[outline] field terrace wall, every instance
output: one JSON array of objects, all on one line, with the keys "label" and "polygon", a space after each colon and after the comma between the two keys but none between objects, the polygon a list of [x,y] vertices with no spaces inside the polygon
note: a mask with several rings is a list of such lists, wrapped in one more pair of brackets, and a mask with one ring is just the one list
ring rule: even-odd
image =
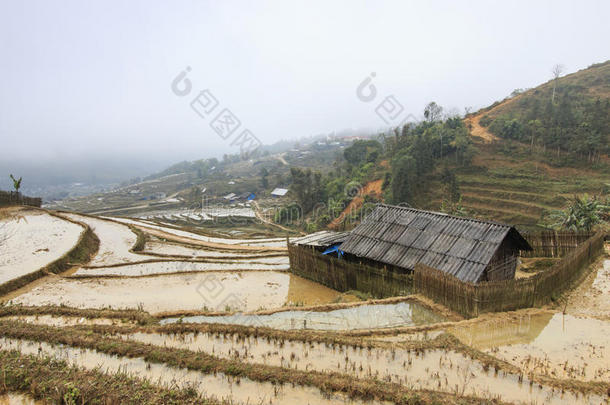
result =
[{"label": "field terrace wall", "polygon": [[312,247],[308,246],[301,246],[289,243],[288,250],[291,266],[289,272],[342,292],[353,290],[369,293],[376,298],[381,298],[405,295],[411,291],[412,283],[411,274],[401,273],[389,267],[382,268],[374,267],[364,263],[347,261],[321,254]]},{"label": "field terrace wall", "polygon": [[[415,292],[420,293],[437,302],[467,317],[474,317],[487,312],[500,312],[538,306],[546,304],[569,288],[584,275],[590,264],[603,252],[604,234],[600,232],[595,234],[574,248],[557,263],[547,270],[528,278],[512,280],[479,283],[479,284],[466,283],[439,270],[420,264],[416,265],[413,276],[413,287]],[[571,240],[565,232],[563,241],[575,240],[583,235],[575,234]],[[558,248],[550,248],[546,251],[562,251]]]},{"label": "field terrace wall", "polygon": [[42,198],[37,198],[24,196],[19,192],[12,192],[0,191],[0,206],[20,205],[24,205],[37,207],[41,207],[42,203]]},{"label": "field terrace wall", "polygon": [[56,260],[37,270],[2,284],[0,284],[0,297],[1,297],[30,283],[51,273],[58,274],[63,272],[75,266],[88,262],[91,258],[99,249],[99,240],[97,236],[87,224],[59,216],[51,212],[47,212],[51,215],[61,219],[67,221],[80,225],[84,228],[75,246],[62,256]]}]

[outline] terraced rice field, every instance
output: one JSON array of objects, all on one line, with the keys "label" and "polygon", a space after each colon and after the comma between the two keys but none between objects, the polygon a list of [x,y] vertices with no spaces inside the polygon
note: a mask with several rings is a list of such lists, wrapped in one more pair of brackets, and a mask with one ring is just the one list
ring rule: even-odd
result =
[{"label": "terraced rice field", "polygon": [[171,318],[163,319],[161,323],[185,322],[196,323],[215,323],[233,325],[264,327],[286,330],[305,329],[339,331],[343,330],[376,329],[430,324],[443,321],[445,318],[422,306],[416,302],[404,302],[391,304],[364,305],[326,311],[308,311],[302,310],[282,311],[267,315],[253,314],[240,314],[224,316],[196,316],[181,318]]},{"label": "terraced rice field", "polygon": [[580,318],[559,313],[549,313],[523,317],[516,320],[491,322],[486,322],[466,327],[460,327],[448,330],[464,343],[512,364],[528,373],[532,372],[551,375],[557,378],[587,381],[610,381],[610,346],[607,338],[610,333],[610,323],[594,319]]},{"label": "terraced rice field", "polygon": [[519,376],[509,373],[492,371],[480,362],[458,351],[441,349],[413,350],[399,347],[368,348],[312,342],[277,340],[253,337],[244,337],[234,334],[192,334],[166,335],[137,333],[123,338],[160,346],[210,352],[219,357],[257,364],[263,364],[298,370],[344,373],[359,378],[372,378],[408,386],[415,389],[427,389],[466,394],[489,398],[498,396],[509,402],[565,404],[574,401],[592,404],[604,399],[596,395],[583,398],[571,393],[560,393],[552,387],[537,384],[532,387],[527,380],[519,382]]},{"label": "terraced rice field", "polygon": [[[91,260],[59,276],[48,276],[12,294],[10,304],[0,307],[0,369],[7,388],[20,393],[4,395],[3,401],[32,403],[41,398],[78,398],[85,403],[102,396],[112,403],[137,402],[136,398],[146,398],[149,403],[176,403],[243,404],[320,404],[499,403],[599,404],[608,402],[609,354],[605,338],[610,331],[602,303],[608,276],[605,266],[581,288],[579,309],[589,306],[595,318],[581,318],[548,310],[532,310],[459,321],[455,314],[435,312],[435,306],[417,297],[347,303],[358,299],[290,274],[283,238],[247,239],[221,238],[139,220],[111,219],[64,213],[65,217],[87,224],[99,238],[99,249],[90,251]],[[81,235],[83,227],[55,217],[60,225],[72,224]],[[40,374],[49,384],[32,384]],[[516,197],[529,198],[525,190]],[[61,374],[61,384],[52,378]]]},{"label": "terraced rice field", "polygon": [[274,404],[319,404],[323,405],[346,404],[379,404],[377,401],[364,401],[352,400],[342,395],[327,395],[314,388],[285,386],[279,387],[269,382],[256,382],[243,377],[235,378],[221,373],[207,374],[195,371],[171,367],[159,364],[151,364],[140,358],[119,358],[88,349],[77,349],[69,347],[55,347],[46,343],[22,340],[0,339],[0,345],[6,349],[15,349],[25,354],[45,355],[65,360],[86,369],[102,368],[107,373],[122,371],[134,376],[152,381],[163,386],[170,387],[176,384],[180,386],[193,388],[206,397],[221,400],[225,400],[243,404],[257,403]]},{"label": "terraced rice field", "polygon": [[141,255],[136,254],[131,251],[137,240],[137,235],[127,227],[113,222],[93,217],[67,213],[62,215],[73,220],[85,223],[91,227],[98,237],[100,241],[99,249],[97,253],[90,262],[88,266],[104,266],[141,261],[147,259]]},{"label": "terraced rice field", "polygon": [[[497,221],[529,227],[549,221],[546,217],[550,212],[566,207],[568,198],[586,193],[593,195],[602,195],[609,177],[602,173],[584,169],[551,167],[545,164],[536,162],[535,157],[531,157],[528,149],[521,146],[515,146],[516,150],[510,153],[504,152],[502,144],[493,144],[477,143],[478,152],[473,161],[474,169],[457,168],[455,172],[462,197],[462,205],[470,214]],[[442,189],[439,183],[438,187],[431,187],[429,199],[422,204],[430,209],[438,210],[444,196],[440,194]]]},{"label": "terraced rice field", "polygon": [[77,243],[84,229],[79,225],[48,214],[42,211],[34,210],[14,210],[10,218],[0,220],[0,236],[2,252],[0,256],[0,285],[38,270],[58,259],[74,247]]}]

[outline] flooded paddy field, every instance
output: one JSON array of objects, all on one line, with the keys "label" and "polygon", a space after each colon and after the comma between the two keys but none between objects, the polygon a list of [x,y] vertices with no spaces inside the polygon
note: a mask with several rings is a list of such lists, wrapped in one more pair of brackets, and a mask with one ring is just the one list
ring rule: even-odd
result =
[{"label": "flooded paddy field", "polygon": [[15,349],[24,354],[51,356],[88,369],[98,369],[104,372],[109,373],[121,371],[133,376],[147,379],[153,383],[163,386],[191,387],[206,397],[232,401],[235,404],[319,404],[323,405],[348,404],[364,404],[377,405],[381,402],[355,400],[338,393],[334,394],[323,393],[317,388],[306,386],[297,386],[289,384],[277,385],[270,382],[263,382],[253,381],[243,377],[233,377],[220,373],[207,374],[185,369],[171,367],[161,364],[147,362],[140,358],[130,358],[113,356],[88,349],[75,348],[61,345],[54,346],[47,343],[12,339],[0,338],[0,347],[5,350]]},{"label": "flooded paddy field", "polygon": [[256,326],[287,330],[302,329],[327,330],[339,331],[344,330],[370,329],[387,328],[428,324],[443,321],[443,317],[415,302],[402,302],[393,304],[363,305],[327,311],[289,310],[266,315],[252,314],[236,314],[224,316],[195,316],[179,318],[168,318],[161,321],[161,323],[185,322],[198,323],[214,323],[247,326]]},{"label": "flooded paddy field", "polygon": [[484,351],[512,364],[528,372],[533,372],[558,378],[588,381],[610,381],[610,323],[594,319],[582,318],[556,313],[530,316],[517,320],[478,323],[465,327],[458,327],[447,330],[466,344]]},{"label": "flooded paddy field", "polygon": [[[129,309],[140,308],[153,314],[203,310],[218,311],[251,311],[284,307],[295,294],[290,294],[290,289],[305,291],[315,289],[314,285],[308,281],[288,273],[272,271],[220,272],[211,272],[204,273],[162,275],[150,277],[106,278],[55,278],[24,293],[12,300],[14,304],[30,306],[55,305],[65,305],[70,307],[102,309],[110,307],[116,309]],[[320,285],[321,292],[316,300],[330,302],[341,294]]]},{"label": "flooded paddy field", "polygon": [[210,221],[216,218],[225,218],[229,217],[244,218],[255,218],[255,213],[251,207],[244,205],[245,206],[229,207],[220,206],[216,207],[207,207],[203,209],[180,208],[163,210],[149,211],[136,217],[141,220],[155,220],[159,221],[168,220],[185,220],[195,222],[199,222]]},{"label": "flooded paddy field", "polygon": [[[146,260],[148,256],[132,253],[131,251],[137,240],[137,236],[129,227],[107,220],[82,215],[67,213],[60,214],[73,220],[85,223],[91,227],[100,240],[99,249],[97,253],[88,264],[90,266],[105,266],[124,263],[135,262]],[[154,257],[148,257],[149,260]]]},{"label": "flooded paddy field", "polygon": [[235,250],[205,249],[199,247],[173,243],[148,240],[142,253],[150,253],[169,256],[176,256],[194,258],[215,258],[219,257],[228,258],[241,258],[264,257],[275,253],[264,252],[258,253],[250,251],[239,252]]},{"label": "flooded paddy field", "polygon": [[574,403],[597,404],[605,402],[604,398],[596,395],[583,395],[536,383],[531,383],[526,377],[494,370],[463,354],[452,350],[439,349],[417,350],[403,349],[399,346],[390,348],[370,348],[314,342],[309,342],[251,336],[247,337],[234,334],[209,333],[168,335],[148,333],[136,333],[123,338],[161,346],[208,352],[219,357],[257,364],[264,364],[297,370],[344,373],[359,378],[371,378],[403,385],[415,390],[426,389],[485,398],[501,398],[505,401],[519,403],[569,404]]},{"label": "flooded paddy field", "polygon": [[[168,358],[153,363],[137,358],[111,356],[103,347],[61,340],[61,336],[90,333],[108,344],[139,346],[139,350],[184,350],[187,357],[200,353],[236,363],[237,367],[271,367],[281,374],[293,372],[331,375],[365,384],[389,384],[415,392],[439,392],[456,398],[467,395],[516,403],[583,404],[608,403],[609,395],[602,395],[599,387],[610,381],[610,348],[607,343],[610,332],[610,264],[609,260],[580,286],[568,300],[567,315],[548,309],[487,315],[468,321],[423,299],[404,297],[387,300],[345,303],[359,298],[290,274],[284,238],[234,238],[205,228],[181,227],[128,218],[103,219],[83,215],[62,213],[67,218],[88,224],[101,241],[99,250],[89,263],[58,276],[47,277],[11,295],[12,304],[29,306],[22,310],[4,309],[4,335],[73,345],[81,348],[5,338],[0,341],[1,349],[20,349],[23,354],[49,355],[92,369],[99,365],[102,371],[113,372],[121,370],[163,386],[193,387],[202,395],[246,404],[335,404],[370,403],[351,400],[343,394],[323,394],[317,386],[300,386],[302,380],[280,385],[262,380],[255,374],[247,374],[249,378],[232,377],[228,369],[218,372],[176,368],[169,364],[187,367]],[[138,309],[123,318],[114,309]],[[54,328],[57,340],[48,340],[44,332]],[[41,214],[72,225],[81,233],[82,227],[46,214]],[[24,329],[23,335],[14,335],[9,328]],[[590,394],[575,393],[579,386]],[[170,330],[184,332],[177,334],[161,333]],[[60,239],[61,233],[46,238]],[[47,304],[58,310],[42,309]],[[31,328],[43,328],[29,335]]]},{"label": "flooded paddy field", "polygon": [[155,225],[151,225],[150,223],[126,218],[112,217],[112,220],[136,226],[145,231],[154,230],[162,232],[167,235],[208,243],[223,245],[237,245],[263,247],[286,247],[286,242],[285,238],[271,238],[249,239],[225,238],[221,238],[212,236],[208,236],[180,229],[176,227]]},{"label": "flooded paddy field", "polygon": [[21,315],[17,315],[13,316],[0,317],[0,320],[14,320],[26,323],[30,323],[40,325],[56,326],[60,327],[65,326],[88,325],[132,325],[135,323],[119,319],[91,318],[68,316],[40,315],[31,315],[27,316]]},{"label": "flooded paddy field", "polygon": [[2,243],[0,258],[0,284],[4,283],[33,272],[60,258],[76,245],[84,228],[79,225],[69,221],[61,219],[39,210],[13,210],[2,210],[7,213],[7,218],[0,220],[0,239]]},{"label": "flooded paddy field", "polygon": [[241,261],[236,260],[223,262],[218,261],[212,262],[170,261],[162,261],[143,263],[131,264],[109,267],[83,268],[74,273],[75,277],[81,276],[90,277],[116,276],[135,277],[177,273],[194,272],[233,271],[287,271],[290,265],[285,262],[287,258],[259,258],[248,261],[245,260]]},{"label": "flooded paddy field", "polygon": [[608,258],[610,253],[610,245],[607,244],[605,248],[606,252],[606,257],[596,270],[579,286],[573,291],[569,295],[566,309],[567,313],[577,316],[583,316],[596,318],[610,322],[610,259]]}]

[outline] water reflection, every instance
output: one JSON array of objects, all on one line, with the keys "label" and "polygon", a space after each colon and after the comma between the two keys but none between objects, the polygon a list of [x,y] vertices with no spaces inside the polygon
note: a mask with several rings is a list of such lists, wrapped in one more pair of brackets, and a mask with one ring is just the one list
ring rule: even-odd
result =
[{"label": "water reflection", "polygon": [[520,343],[529,343],[536,339],[547,325],[553,316],[552,312],[547,314],[527,315],[518,319],[505,319],[499,318],[488,321],[460,326],[448,329],[447,332],[453,334],[457,337],[465,344],[481,350],[489,348]]},{"label": "water reflection", "polygon": [[[385,328],[420,325],[446,321],[444,317],[416,303],[410,302],[382,305],[364,305],[325,312],[307,311],[287,311],[266,315],[237,314],[226,316],[195,316],[182,318],[182,322],[231,324],[236,325],[266,327],[282,329],[351,330]],[[160,322],[164,324],[177,322],[179,318],[167,318]]]},{"label": "water reflection", "polygon": [[610,322],[587,318],[579,318],[569,315],[547,313],[525,316],[517,319],[489,321],[447,329],[449,332],[457,336],[463,343],[475,347],[528,371],[552,376],[558,378],[575,379],[585,381],[610,381],[610,346],[607,341],[610,334]]}]

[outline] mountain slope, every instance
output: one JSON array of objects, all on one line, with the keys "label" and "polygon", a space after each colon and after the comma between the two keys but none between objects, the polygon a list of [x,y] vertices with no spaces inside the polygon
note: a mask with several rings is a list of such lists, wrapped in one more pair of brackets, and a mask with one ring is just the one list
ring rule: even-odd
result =
[{"label": "mountain slope", "polygon": [[531,149],[543,153],[552,151],[554,155],[549,155],[557,165],[577,165],[585,157],[587,163],[597,163],[610,152],[610,60],[545,83],[535,88],[524,91],[515,91],[512,97],[506,99],[467,117],[467,121],[472,127],[473,135],[489,140],[498,137],[528,144]]},{"label": "mountain slope", "polygon": [[[568,198],[576,194],[588,194],[602,195],[607,192],[607,185],[610,175],[607,155],[610,118],[610,60],[560,78],[554,84],[553,80],[492,105],[466,117],[465,121],[477,145],[479,152],[473,160],[471,168],[457,168],[457,177],[461,187],[463,205],[471,214],[497,220],[531,226],[540,223],[550,211],[563,208]],[[590,126],[591,117],[587,111],[592,107],[599,108],[598,117],[603,128],[597,128],[599,137],[595,152],[585,153],[581,150],[570,150],[570,146],[583,139],[593,136],[596,129]],[[557,113],[567,112],[573,114],[573,122],[563,130],[552,130],[558,127],[556,119],[545,121],[545,110],[539,107],[546,104],[547,109],[552,104]],[[522,131],[521,136],[514,136],[502,131],[498,122],[511,122],[519,124]],[[440,205],[441,196],[437,194],[431,201],[429,208]],[[533,136],[531,130],[536,124],[541,126]],[[552,101],[553,86],[556,86],[555,102]],[[567,102],[570,110],[564,110]],[[544,129],[550,129],[545,135]]]}]

